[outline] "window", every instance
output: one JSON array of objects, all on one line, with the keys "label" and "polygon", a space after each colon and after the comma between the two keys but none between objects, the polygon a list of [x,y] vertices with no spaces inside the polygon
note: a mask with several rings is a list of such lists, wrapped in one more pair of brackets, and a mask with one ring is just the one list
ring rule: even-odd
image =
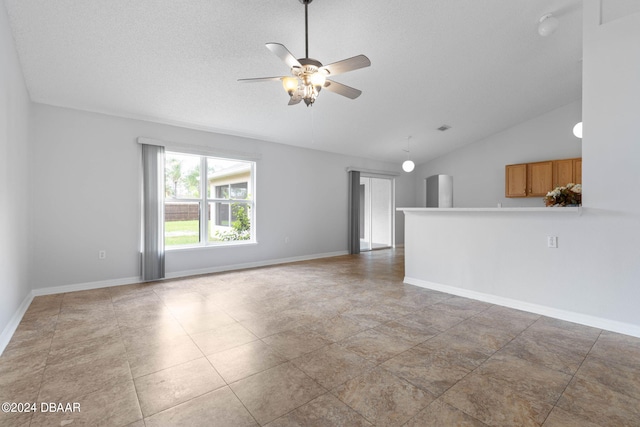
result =
[{"label": "window", "polygon": [[172,248],[176,247],[213,245],[255,241],[254,224],[255,205],[253,199],[255,162],[248,161],[218,158],[166,151],[165,157],[165,246]]}]

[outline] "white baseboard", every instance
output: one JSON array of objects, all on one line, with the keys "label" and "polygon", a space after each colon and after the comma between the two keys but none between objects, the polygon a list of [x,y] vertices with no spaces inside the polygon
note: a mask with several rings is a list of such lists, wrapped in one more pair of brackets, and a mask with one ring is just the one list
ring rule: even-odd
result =
[{"label": "white baseboard", "polygon": [[404,283],[468,298],[516,309],[546,316],[605,330],[615,332],[640,338],[640,326],[584,314],[559,309],[504,297],[478,292],[456,287],[404,276]]},{"label": "white baseboard", "polygon": [[140,277],[130,277],[128,278],[112,279],[110,280],[81,283],[54,287],[40,288],[32,290],[33,296],[37,296],[48,295],[71,292],[96,289],[137,283],[141,282]]},{"label": "white baseboard", "polygon": [[192,276],[197,275],[208,274],[221,272],[254,268],[288,263],[302,261],[348,255],[348,251],[337,251],[334,252],[310,255],[268,260],[215,267],[203,269],[192,270],[188,270],[166,274],[166,278],[168,279]]},{"label": "white baseboard", "polygon": [[0,356],[2,354],[9,343],[19,324],[32,301],[34,296],[32,292],[25,297],[20,305],[12,317],[9,322],[5,327],[0,335]]}]

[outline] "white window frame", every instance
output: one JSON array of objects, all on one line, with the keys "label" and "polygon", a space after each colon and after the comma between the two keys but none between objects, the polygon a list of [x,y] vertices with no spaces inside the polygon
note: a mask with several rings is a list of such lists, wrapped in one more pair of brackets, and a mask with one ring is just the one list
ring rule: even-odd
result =
[{"label": "white window frame", "polygon": [[[177,203],[198,203],[199,209],[200,226],[199,230],[200,236],[199,243],[169,246],[165,245],[165,250],[170,251],[190,248],[228,246],[252,244],[257,243],[256,234],[256,197],[255,193],[256,185],[256,161],[242,158],[235,158],[231,156],[226,156],[211,154],[203,154],[177,148],[172,148],[166,147],[165,156],[173,154],[199,157],[200,161],[200,198],[195,198],[163,199],[164,204],[171,200]],[[252,189],[252,192],[247,195],[251,197],[247,199],[216,198],[214,193],[212,197],[208,197],[208,176],[207,159],[219,159],[229,161],[234,161],[248,163],[250,166],[250,174],[248,182],[248,189]],[[231,206],[234,202],[249,206],[250,236],[250,240],[220,241],[209,241],[209,231],[208,227],[210,221],[207,217],[208,208],[211,203],[214,207],[218,202],[227,203]],[[211,215],[216,214],[211,211]],[[211,222],[215,223],[212,218]]]}]

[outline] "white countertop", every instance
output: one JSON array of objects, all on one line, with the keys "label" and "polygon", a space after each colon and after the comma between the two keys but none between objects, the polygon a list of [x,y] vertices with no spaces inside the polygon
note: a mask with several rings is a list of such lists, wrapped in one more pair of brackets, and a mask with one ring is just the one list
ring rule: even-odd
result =
[{"label": "white countertop", "polygon": [[458,212],[491,212],[508,213],[523,212],[530,213],[534,212],[555,213],[576,213],[580,214],[582,210],[581,205],[576,207],[523,207],[485,208],[479,207],[457,208],[437,208],[415,207],[400,207],[395,209],[398,211],[402,211],[406,213],[435,213]]}]

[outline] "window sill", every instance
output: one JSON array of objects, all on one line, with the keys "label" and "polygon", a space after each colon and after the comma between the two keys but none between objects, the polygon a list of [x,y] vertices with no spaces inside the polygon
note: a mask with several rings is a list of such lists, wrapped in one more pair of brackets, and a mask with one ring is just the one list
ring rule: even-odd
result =
[{"label": "window sill", "polygon": [[259,243],[256,241],[243,241],[241,242],[234,242],[214,244],[202,245],[196,245],[174,246],[165,248],[165,252],[172,252],[196,250],[196,251],[208,249],[240,247],[256,245]]}]

